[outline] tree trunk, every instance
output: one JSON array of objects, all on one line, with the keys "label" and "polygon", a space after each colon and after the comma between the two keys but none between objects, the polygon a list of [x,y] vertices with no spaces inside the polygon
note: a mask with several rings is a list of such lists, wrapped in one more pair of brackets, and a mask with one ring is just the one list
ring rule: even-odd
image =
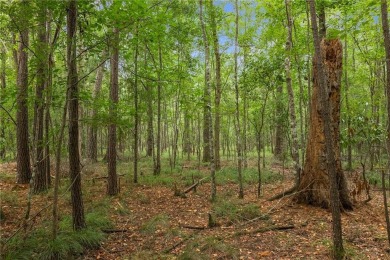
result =
[{"label": "tree trunk", "polygon": [[325,7],[325,2],[323,2],[319,4],[318,18],[319,24],[319,39],[320,41],[325,38],[326,38],[326,24]]},{"label": "tree trunk", "polygon": [[386,81],[387,103],[387,121],[388,119],[387,126],[387,143],[388,165],[388,169],[390,169],[390,36],[389,27],[387,2],[386,0],[382,0],[381,5],[382,24],[384,39],[384,43],[386,55]]},{"label": "tree trunk", "polygon": [[191,139],[190,124],[190,120],[188,111],[185,108],[184,113],[184,124],[183,143],[183,150],[187,155],[187,160],[189,161],[191,158]]},{"label": "tree trunk", "polygon": [[[96,118],[98,110],[96,106],[94,105],[91,116],[92,121],[92,125],[90,126],[88,144],[88,159],[92,162],[97,162],[97,128],[96,124],[97,118]],[[95,85],[93,93],[93,100],[96,100],[99,95],[102,85],[104,70],[104,64],[106,63],[102,63],[100,67],[98,69],[96,75]],[[103,59],[106,59],[106,53],[104,50],[102,55]]]},{"label": "tree trunk", "polygon": [[46,171],[46,161],[44,149],[45,148],[44,129],[45,98],[44,94],[45,88],[47,85],[47,65],[48,59],[47,54],[48,44],[46,34],[46,6],[41,3],[39,16],[38,43],[36,52],[38,56],[37,72],[36,76],[37,80],[36,90],[35,111],[35,116],[34,120],[35,124],[35,134],[34,141],[36,170],[34,180],[33,193],[37,194],[47,189],[48,187]]},{"label": "tree trunk", "polygon": [[[150,157],[153,157],[154,162],[156,160],[155,159],[153,155],[154,145],[154,139],[153,118],[154,118],[153,111],[153,91],[151,86],[147,83],[146,82],[145,88],[147,96],[147,115],[148,119],[147,124],[147,142],[146,155]],[[146,53],[145,56],[145,69],[147,69],[147,62]]]},{"label": "tree trunk", "polygon": [[[6,82],[6,57],[7,59],[6,50],[4,44],[2,44],[1,49],[1,67],[0,82],[1,86],[0,91],[0,97],[2,101],[5,96]],[[1,111],[0,114],[0,159],[4,160],[6,156],[5,137],[5,115],[3,111]]]},{"label": "tree trunk", "polygon": [[[139,125],[138,92],[138,54],[139,50],[138,45],[138,40],[137,40],[136,41],[134,60],[134,70],[135,74],[134,83],[134,114],[135,112],[134,119],[134,152],[133,173],[133,181],[134,183],[138,183],[138,153],[139,147],[138,149],[139,135]],[[138,39],[138,25],[137,23],[135,30],[135,37]]]},{"label": "tree trunk", "polygon": [[118,28],[114,28],[113,32],[112,51],[110,63],[111,67],[110,102],[110,112],[109,110],[111,121],[108,128],[108,152],[107,156],[108,168],[108,173],[107,194],[111,196],[115,195],[119,192],[118,187],[117,174],[116,169],[117,149],[117,128],[116,124],[118,97],[118,67],[119,61],[119,32]]},{"label": "tree trunk", "polygon": [[277,159],[282,160],[284,148],[284,144],[283,131],[284,133],[283,126],[283,117],[282,119],[283,111],[283,102],[282,104],[283,89],[282,85],[278,85],[276,89],[276,119],[276,125],[275,140],[274,155]]},{"label": "tree trunk", "polygon": [[351,119],[351,115],[349,99],[349,89],[348,70],[348,66],[347,68],[348,60],[348,45],[347,34],[345,34],[344,54],[344,60],[345,66],[344,75],[345,81],[344,79],[345,85],[345,102],[347,113],[347,160],[348,164],[347,168],[350,172],[352,169],[352,138]]},{"label": "tree trunk", "polygon": [[[203,39],[204,48],[205,62],[205,81],[203,99],[203,139],[203,157],[202,162],[211,162],[210,146],[212,146],[210,132],[210,127],[212,127],[212,122],[210,122],[210,116],[208,115],[209,111],[209,107],[211,107],[211,96],[210,63],[210,50],[208,38],[207,36],[205,24],[203,20],[203,15],[199,18],[201,19],[201,23]],[[202,8],[202,1],[200,0],[200,5]]]},{"label": "tree trunk", "polygon": [[156,143],[157,141],[156,148],[156,163],[154,169],[154,175],[156,175],[160,174],[161,170],[161,97],[162,87],[161,78],[162,68],[163,70],[162,63],[162,57],[161,44],[159,41],[158,48],[159,63],[158,76],[157,97],[157,138]]},{"label": "tree trunk", "polygon": [[295,175],[296,183],[296,187],[298,186],[300,178],[301,170],[300,160],[299,155],[299,146],[297,130],[296,116],[295,107],[294,94],[292,85],[291,72],[291,64],[290,59],[291,61],[292,41],[292,25],[293,27],[291,12],[291,0],[285,0],[286,11],[287,17],[287,28],[288,32],[286,44],[286,48],[287,56],[285,60],[286,82],[288,92],[289,100],[289,104],[290,122],[292,143],[291,146],[291,156],[294,162]]},{"label": "tree trunk", "polygon": [[214,135],[214,162],[216,170],[220,170],[221,166],[220,161],[220,118],[220,105],[222,88],[221,75],[221,62],[218,39],[217,28],[215,13],[215,8],[212,0],[208,3],[210,3],[211,26],[212,32],[213,42],[215,61],[215,112]]},{"label": "tree trunk", "polygon": [[327,153],[325,141],[326,137],[324,131],[324,109],[331,108],[330,115],[331,133],[331,147],[334,152],[334,158],[333,162],[338,182],[337,187],[342,206],[347,209],[351,209],[352,205],[349,199],[346,181],[341,167],[340,144],[339,142],[340,138],[339,128],[340,120],[340,86],[342,71],[342,47],[339,40],[324,40],[321,44],[321,49],[324,69],[326,73],[325,85],[328,97],[325,101],[326,108],[320,104],[321,96],[318,69],[314,65],[314,76],[313,91],[311,99],[311,104],[310,127],[306,151],[306,160],[298,189],[300,192],[297,196],[299,200],[311,204],[329,208],[331,203],[329,192],[331,177],[328,172],[326,155]]},{"label": "tree trunk", "polygon": [[213,149],[213,142],[211,106],[211,90],[210,67],[210,57],[209,44],[207,38],[206,29],[203,17],[203,1],[199,0],[200,8],[200,19],[202,30],[203,40],[205,52],[205,77],[204,100],[204,119],[203,140],[204,142],[203,159],[204,162],[210,162],[211,188],[211,199],[213,202],[216,198],[216,190],[215,169]]},{"label": "tree trunk", "polygon": [[238,0],[235,0],[235,14],[236,12],[235,21],[235,40],[234,63],[234,74],[235,96],[235,100],[236,128],[236,134],[237,166],[239,186],[239,198],[244,198],[243,184],[242,175],[242,152],[240,120],[239,97],[238,74],[238,23],[239,15],[238,4]]},{"label": "tree trunk", "polygon": [[336,39],[332,40],[323,40],[321,44],[318,32],[314,0],[308,0],[309,2],[315,51],[314,84],[310,130],[306,156],[306,161],[304,170],[299,189],[298,198],[309,203],[330,207],[332,214],[333,246],[333,257],[336,259],[343,259],[345,253],[343,245],[340,206],[347,208],[352,208],[349,198],[345,178],[341,168],[339,134],[340,106],[340,84],[342,72],[342,46],[340,41]]},{"label": "tree trunk", "polygon": [[79,117],[78,112],[78,94],[78,82],[76,52],[76,43],[77,9],[76,0],[70,0],[67,12],[67,52],[68,74],[67,84],[69,91],[69,164],[69,168],[71,187],[72,214],[73,220],[73,230],[80,230],[85,228],[84,208],[83,204],[81,186],[80,162],[79,145],[79,134],[78,121]]},{"label": "tree trunk", "polygon": [[[17,141],[17,183],[22,183],[24,184],[29,183],[32,175],[30,165],[29,137],[28,116],[28,52],[29,38],[29,33],[27,24],[23,24],[20,33],[20,41],[18,50],[17,89],[18,90],[17,97],[17,112],[16,119],[17,125],[16,129]],[[28,1],[21,1],[21,8],[28,8]]]}]

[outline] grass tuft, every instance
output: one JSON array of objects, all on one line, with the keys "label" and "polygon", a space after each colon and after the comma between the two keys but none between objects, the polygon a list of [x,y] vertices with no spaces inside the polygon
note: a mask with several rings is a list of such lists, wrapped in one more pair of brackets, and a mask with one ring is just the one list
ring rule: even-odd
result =
[{"label": "grass tuft", "polygon": [[100,230],[111,227],[111,224],[105,216],[95,212],[86,215],[86,220],[87,228],[80,231],[72,231],[72,221],[70,216],[66,216],[60,221],[58,234],[56,239],[52,239],[51,232],[51,222],[45,222],[30,233],[27,237],[23,237],[22,234],[16,236],[3,248],[1,258],[6,259],[51,259],[55,258],[62,259],[72,259],[76,256],[83,253],[84,249],[89,248],[98,248],[103,240],[105,239],[105,234]]},{"label": "grass tuft", "polygon": [[253,203],[243,204],[238,200],[233,198],[229,199],[225,199],[219,198],[213,205],[213,210],[218,218],[222,218],[227,220],[228,224],[232,224],[253,219],[257,217],[263,217],[267,220],[267,217],[261,214],[259,206]]},{"label": "grass tuft", "polygon": [[158,230],[164,230],[168,229],[169,225],[169,218],[167,215],[163,214],[160,214],[153,217],[143,224],[141,228],[141,232],[147,234],[152,234],[156,232]]}]

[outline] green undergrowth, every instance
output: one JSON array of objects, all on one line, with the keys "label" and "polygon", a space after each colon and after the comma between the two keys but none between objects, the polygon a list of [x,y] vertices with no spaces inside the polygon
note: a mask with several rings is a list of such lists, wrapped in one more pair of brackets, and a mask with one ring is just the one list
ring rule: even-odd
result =
[{"label": "green undergrowth", "polygon": [[141,232],[145,234],[149,234],[149,235],[154,233],[158,230],[166,230],[168,229],[170,225],[169,220],[169,216],[168,216],[164,214],[160,214],[151,218],[147,221],[141,226]]},{"label": "green undergrowth", "polygon": [[[226,167],[217,172],[216,176],[216,180],[218,184],[222,184],[233,183],[237,184],[238,182],[238,176],[237,169],[232,167]],[[245,184],[256,184],[258,181],[258,173],[257,169],[253,168],[247,168],[242,170],[243,182]],[[284,177],[281,174],[272,172],[273,171],[266,170],[262,170],[261,176],[262,182],[263,183],[272,183],[276,181],[280,180]]]},{"label": "green undergrowth", "polygon": [[216,200],[213,204],[212,209],[217,219],[222,219],[226,220],[229,224],[233,224],[257,218],[268,219],[268,216],[260,211],[260,207],[254,203],[244,203],[238,199],[234,198],[226,198],[221,197]]},{"label": "green undergrowth", "polygon": [[106,216],[98,212],[85,214],[87,227],[80,231],[73,231],[72,226],[72,220],[70,216],[66,216],[61,219],[59,223],[59,231],[56,239],[52,239],[51,230],[51,222],[44,222],[25,236],[22,233],[17,235],[8,242],[2,249],[2,253],[1,258],[6,260],[23,259],[54,259],[56,256],[59,259],[74,259],[77,255],[81,255],[85,249],[94,249],[99,247],[105,236],[101,229],[109,228],[112,226]]},{"label": "green undergrowth", "polygon": [[[370,184],[380,188],[382,188],[382,175],[380,172],[376,171],[370,171],[366,173],[366,177],[368,181]],[[389,188],[388,176],[386,174],[385,176],[385,187],[388,188]]]}]

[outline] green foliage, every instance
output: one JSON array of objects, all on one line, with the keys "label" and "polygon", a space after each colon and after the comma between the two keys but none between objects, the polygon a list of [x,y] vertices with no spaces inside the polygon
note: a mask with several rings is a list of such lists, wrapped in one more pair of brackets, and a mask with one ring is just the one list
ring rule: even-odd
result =
[{"label": "green foliage", "polygon": [[[226,167],[222,169],[216,174],[216,179],[218,184],[224,185],[228,183],[238,183],[238,178],[237,169],[235,168],[230,167]],[[243,182],[246,184],[254,184],[258,182],[258,174],[257,169],[251,168],[247,168],[243,170]],[[268,170],[262,170],[262,182],[265,183],[272,183],[276,181],[281,180],[283,176],[281,174],[272,172]]]},{"label": "green foliage", "polygon": [[56,239],[52,239],[51,232],[51,222],[46,222],[38,227],[25,237],[21,234],[16,235],[6,246],[4,252],[2,252],[2,257],[9,260],[18,259],[52,259],[56,256],[60,259],[66,259],[73,258],[77,255],[83,253],[85,248],[98,248],[100,244],[105,238],[105,234],[100,230],[111,227],[111,224],[105,216],[94,212],[86,215],[87,228],[80,231],[72,231],[72,221],[70,216],[65,216],[59,223],[59,231]]},{"label": "green foliage", "polygon": [[175,176],[172,176],[174,175],[167,173],[163,172],[159,175],[147,174],[139,176],[139,183],[150,186],[166,186],[170,187],[174,185],[172,184],[175,183]]},{"label": "green foliage", "polygon": [[[366,173],[366,177],[370,185],[373,185],[382,188],[382,176],[380,172],[376,171],[369,171]],[[390,187],[387,176],[385,176],[385,187],[388,188]]]},{"label": "green foliage", "polygon": [[228,221],[229,224],[233,224],[239,222],[248,220],[253,219],[257,217],[263,217],[267,220],[267,216],[263,216],[258,205],[253,203],[246,204],[242,204],[242,202],[237,199],[231,198],[219,198],[213,205],[213,211],[217,218],[222,218]]}]

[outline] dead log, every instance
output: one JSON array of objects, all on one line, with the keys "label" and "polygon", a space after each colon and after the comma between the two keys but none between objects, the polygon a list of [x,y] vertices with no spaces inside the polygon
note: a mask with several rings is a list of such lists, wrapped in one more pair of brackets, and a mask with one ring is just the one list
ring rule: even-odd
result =
[{"label": "dead log", "polygon": [[195,190],[198,185],[202,183],[202,182],[208,178],[210,177],[208,176],[205,177],[199,180],[198,181],[187,188],[182,192],[177,188],[176,183],[174,186],[174,196],[178,196],[184,198],[186,198],[186,195],[184,195],[188,193],[192,190]]}]

